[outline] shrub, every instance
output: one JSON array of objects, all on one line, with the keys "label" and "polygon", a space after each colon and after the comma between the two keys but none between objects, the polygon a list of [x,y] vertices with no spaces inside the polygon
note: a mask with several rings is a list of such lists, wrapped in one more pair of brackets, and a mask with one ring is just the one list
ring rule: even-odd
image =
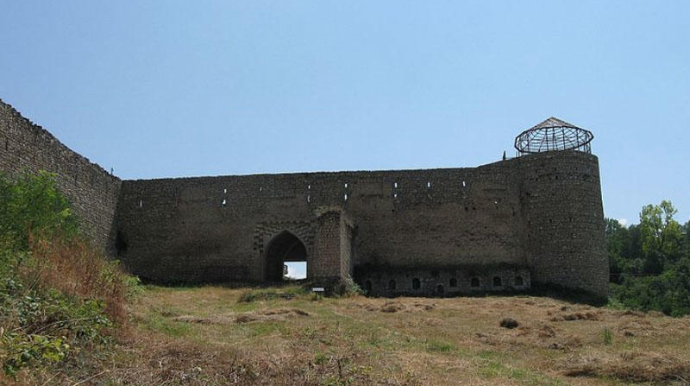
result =
[{"label": "shrub", "polygon": [[126,321],[124,308],[126,297],[139,282],[121,272],[118,262],[109,260],[85,241],[80,234],[77,220],[70,210],[67,199],[56,190],[52,174],[42,172],[36,175],[24,175],[12,181],[0,175],[0,361],[6,374],[13,377],[23,367],[56,364],[85,348],[96,348],[111,341],[109,329]]},{"label": "shrub", "polygon": [[0,248],[7,250],[27,250],[30,238],[48,237],[58,234],[62,236],[71,237],[79,233],[78,222],[71,210],[67,199],[57,190],[54,180],[54,175],[46,172],[40,172],[36,174],[25,174],[12,181],[0,174]]}]

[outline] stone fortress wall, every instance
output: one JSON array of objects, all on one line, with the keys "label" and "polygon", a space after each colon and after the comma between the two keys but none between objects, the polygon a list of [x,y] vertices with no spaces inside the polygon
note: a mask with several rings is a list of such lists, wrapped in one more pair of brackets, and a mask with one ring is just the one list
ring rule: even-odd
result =
[{"label": "stone fortress wall", "polygon": [[36,172],[43,170],[56,174],[57,186],[69,199],[75,213],[83,224],[82,228],[86,235],[98,246],[114,253],[115,228],[114,222],[121,181],[96,164],[68,148],[47,131],[25,118],[11,106],[0,100],[0,173],[5,173],[11,177],[23,172]]},{"label": "stone fortress wall", "polygon": [[[137,275],[155,282],[180,283],[274,280],[275,265],[296,258],[307,260],[308,277],[318,284],[352,278],[374,295],[431,295],[527,289],[538,284],[553,284],[605,296],[608,292],[608,270],[603,231],[604,224],[597,158],[589,153],[571,151],[549,152],[520,157],[472,168],[382,171],[328,172],[118,181],[94,165],[89,170],[79,157],[58,143],[52,147],[34,145],[37,128],[3,104],[0,131],[28,160],[19,163],[17,153],[5,152],[0,159],[2,170],[16,171],[38,152],[44,160],[32,166],[58,172],[60,185],[76,203],[79,214],[98,230],[96,240],[113,247],[113,252]],[[87,169],[100,178],[94,185],[84,176]],[[76,181],[69,165],[78,164]]]}]

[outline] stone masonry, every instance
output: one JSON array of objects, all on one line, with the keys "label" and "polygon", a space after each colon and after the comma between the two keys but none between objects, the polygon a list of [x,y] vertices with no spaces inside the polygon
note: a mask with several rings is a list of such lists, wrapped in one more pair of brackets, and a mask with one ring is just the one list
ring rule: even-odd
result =
[{"label": "stone masonry", "polygon": [[253,175],[121,181],[64,146],[46,131],[28,121],[7,104],[0,102],[0,171],[10,174],[43,169],[57,174],[58,186],[70,199],[94,242],[122,260],[129,270],[146,280],[162,283],[185,283],[275,280],[275,267],[285,261],[306,260],[308,278],[316,283],[332,283],[352,278],[373,295],[442,295],[494,291],[526,290],[537,285],[554,285],[584,291],[603,297],[608,294],[608,266],[603,229],[604,223],[597,156],[575,151],[552,151],[505,160],[474,168]]}]

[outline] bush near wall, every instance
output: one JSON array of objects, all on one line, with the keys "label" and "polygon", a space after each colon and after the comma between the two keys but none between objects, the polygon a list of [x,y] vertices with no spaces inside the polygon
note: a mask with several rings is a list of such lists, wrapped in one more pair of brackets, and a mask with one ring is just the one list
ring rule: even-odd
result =
[{"label": "bush near wall", "polygon": [[101,347],[109,344],[113,327],[122,325],[125,321],[124,301],[135,280],[123,273],[117,262],[109,261],[81,237],[78,222],[71,210],[67,200],[56,188],[53,174],[42,172],[38,174],[25,174],[14,180],[0,175],[0,359],[5,377],[14,377],[23,369],[57,365],[78,355],[83,351]]}]

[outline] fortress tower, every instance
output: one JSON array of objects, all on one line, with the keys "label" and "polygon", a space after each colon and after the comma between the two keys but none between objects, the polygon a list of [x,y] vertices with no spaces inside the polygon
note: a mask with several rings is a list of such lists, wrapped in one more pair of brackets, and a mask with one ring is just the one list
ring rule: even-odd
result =
[{"label": "fortress tower", "polygon": [[58,187],[68,196],[89,237],[145,280],[161,283],[242,282],[282,281],[283,264],[290,261],[306,261],[308,279],[318,284],[333,285],[352,278],[372,295],[447,295],[501,291],[523,291],[538,285],[558,286],[604,297],[608,295],[608,272],[598,162],[591,152],[592,133],[552,117],[517,136],[515,144],[520,156],[477,167],[417,170],[323,172],[140,180],[121,180],[64,146],[48,132],[28,121],[10,106],[0,101],[0,171],[11,176],[24,171],[46,170],[56,174]]},{"label": "fortress tower", "polygon": [[592,132],[552,117],[517,136],[515,143],[522,172],[521,197],[526,232],[524,246],[532,271],[533,280],[543,283],[554,284],[566,287],[583,289],[598,294],[607,295],[609,271],[603,228],[604,224],[598,164],[597,158],[591,154]]}]

